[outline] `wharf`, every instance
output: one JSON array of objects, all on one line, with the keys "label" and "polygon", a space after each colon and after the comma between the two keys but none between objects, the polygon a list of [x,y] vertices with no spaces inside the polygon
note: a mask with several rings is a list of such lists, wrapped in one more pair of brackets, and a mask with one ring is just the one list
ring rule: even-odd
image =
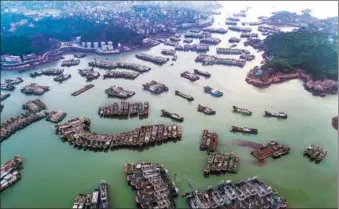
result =
[{"label": "wharf", "polygon": [[255,177],[246,180],[238,181],[234,181],[229,180],[225,182],[224,180],[220,181],[220,182],[216,188],[209,187],[207,190],[202,192],[198,190],[194,190],[186,196],[187,202],[189,208],[264,208],[274,208],[285,209],[288,207],[288,203],[279,193],[263,182]]},{"label": "wharf", "polygon": [[57,111],[52,111],[48,113],[46,117],[46,121],[49,121],[54,123],[58,123],[62,121],[67,115],[67,113],[61,110],[55,110]]},{"label": "wharf", "polygon": [[86,85],[82,88],[70,94],[73,96],[77,96],[94,87],[94,85],[92,84],[88,84]]},{"label": "wharf", "polygon": [[135,54],[135,57],[142,60],[150,62],[154,64],[162,65],[168,62],[169,60],[170,59],[165,57],[159,56],[155,56],[144,53],[139,53]]},{"label": "wharf", "polygon": [[5,100],[9,97],[10,97],[10,94],[9,93],[5,93],[1,92],[0,95],[0,101],[4,101]]},{"label": "wharf", "polygon": [[237,59],[225,58],[220,58],[215,56],[203,54],[201,54],[197,56],[195,60],[196,62],[200,62],[204,65],[214,65],[214,64],[230,66],[244,67],[246,63],[246,61]]},{"label": "wharf", "polygon": [[149,67],[138,64],[122,62],[107,61],[109,60],[103,61],[97,61],[96,59],[93,61],[88,63],[88,65],[92,67],[96,67],[110,70],[118,68],[131,70],[135,71],[139,73],[144,73],[149,71],[152,69]]},{"label": "wharf", "polygon": [[208,130],[204,130],[202,134],[200,146],[200,150],[202,151],[207,150],[209,152],[215,152],[217,148],[218,144],[218,135],[215,133],[209,132]]},{"label": "wharf", "polygon": [[172,113],[167,111],[163,109],[161,111],[162,115],[161,116],[163,117],[167,117],[172,119],[176,121],[182,122],[184,121],[184,117],[176,113]]},{"label": "wharf", "polygon": [[55,82],[61,83],[71,78],[71,74],[61,74],[57,76],[53,79]]},{"label": "wharf", "polygon": [[265,144],[261,147],[260,148],[253,151],[251,153],[257,160],[261,161],[267,158],[271,157],[275,159],[285,155],[289,153],[290,149],[289,147],[284,146],[280,145],[277,141],[272,140]]},{"label": "wharf", "polygon": [[62,141],[66,141],[70,144],[79,149],[83,148],[92,150],[96,151],[97,150],[101,151],[103,150],[107,151],[109,149],[113,150],[117,148],[122,148],[141,149],[152,145],[165,143],[172,140],[172,141],[181,140],[182,135],[182,131],[181,126],[175,125],[171,125],[165,126],[164,124],[150,125],[144,125],[131,131],[121,133],[117,134],[100,134],[94,133],[90,131],[90,120],[87,118],[74,118],[63,124],[54,126],[56,127],[55,133],[59,136]]},{"label": "wharf", "polygon": [[179,189],[175,185],[173,181],[171,180],[167,169],[160,165],[149,162],[144,162],[135,165],[132,163],[125,163],[126,182],[136,191],[137,196],[135,199],[137,208],[176,208],[176,204],[174,198],[178,196]]},{"label": "wharf", "polygon": [[1,179],[0,192],[2,192],[8,188],[13,185],[21,179],[21,175],[20,175],[19,171],[22,167],[23,162],[21,157],[18,155],[9,160],[5,164],[1,165]]},{"label": "wharf", "polygon": [[44,112],[34,113],[25,112],[15,117],[10,117],[10,118],[6,120],[1,123],[0,139],[1,143],[3,140],[7,139],[16,132],[23,129],[29,125],[42,119],[45,117],[45,113]]},{"label": "wharf", "polygon": [[160,94],[164,92],[167,92],[169,90],[167,86],[163,84],[153,80],[152,81],[147,83],[143,84],[143,89],[155,94]]},{"label": "wharf", "polygon": [[82,69],[78,69],[78,71],[80,75],[80,76],[85,77],[87,82],[89,82],[96,79],[100,77],[100,73],[96,71],[93,70],[93,68],[86,68]]},{"label": "wharf", "polygon": [[133,91],[126,90],[121,87],[114,85],[112,86],[107,89],[105,89],[105,93],[106,93],[108,97],[113,97],[122,99],[126,99],[131,97],[135,95],[135,92]]},{"label": "wharf", "polygon": [[31,83],[23,87],[20,91],[25,94],[28,95],[38,95],[36,96],[42,95],[46,92],[50,90],[49,86],[47,86],[39,85],[35,83]]},{"label": "wharf", "polygon": [[130,79],[132,80],[138,77],[139,75],[139,73],[135,72],[120,71],[114,70],[110,70],[106,72],[103,76],[104,79],[109,78],[119,78]]},{"label": "wharf", "polygon": [[79,65],[80,64],[80,60],[76,59],[71,59],[67,60],[63,60],[61,64],[62,67],[65,66],[67,67]]},{"label": "wharf", "polygon": [[44,103],[39,99],[34,99],[36,100],[32,100],[25,102],[22,106],[22,108],[27,111],[33,113],[37,113],[47,109],[46,104]]},{"label": "wharf", "polygon": [[236,153],[232,152],[230,154],[226,154],[217,152],[218,153],[209,153],[207,163],[204,168],[204,175],[214,174],[227,173],[231,173],[236,174],[238,171],[239,162],[239,158]]},{"label": "wharf", "polygon": [[326,155],[327,153],[327,151],[320,147],[313,144],[312,144],[304,151],[303,156],[309,157],[310,161],[315,161],[316,164],[320,163]]},{"label": "wharf", "polygon": [[248,134],[256,134],[254,135],[258,134],[258,129],[247,127],[232,126],[231,128],[231,132],[238,132]]},{"label": "wharf", "polygon": [[181,73],[181,77],[185,78],[191,81],[192,82],[194,82],[200,79],[200,77],[193,73],[187,71],[183,71],[185,72]]},{"label": "wharf", "polygon": [[198,105],[197,111],[200,112],[204,113],[206,115],[215,115],[216,113],[216,111],[206,106]]},{"label": "wharf", "polygon": [[177,90],[175,91],[175,95],[179,96],[189,101],[193,101],[194,99],[192,96],[185,94]]},{"label": "wharf", "polygon": [[139,116],[140,119],[145,118],[147,118],[149,114],[149,103],[150,102],[147,101],[143,102],[136,102],[132,103],[128,102],[121,102],[121,106],[116,102],[110,105],[101,107],[99,108],[98,113],[100,117],[111,118],[126,118]]}]

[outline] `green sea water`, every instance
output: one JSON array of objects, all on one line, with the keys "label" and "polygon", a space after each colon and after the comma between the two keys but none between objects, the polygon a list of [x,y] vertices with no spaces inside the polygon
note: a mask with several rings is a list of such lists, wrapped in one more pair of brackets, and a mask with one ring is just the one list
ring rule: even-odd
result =
[{"label": "green sea water", "polygon": [[[169,143],[151,148],[142,152],[122,149],[105,153],[78,150],[61,141],[54,133],[54,124],[42,120],[20,131],[1,144],[1,164],[19,153],[25,162],[21,181],[1,194],[1,208],[72,208],[74,197],[79,193],[91,193],[103,178],[109,183],[110,205],[115,208],[128,208],[135,207],[135,194],[125,181],[124,166],[126,162],[152,161],[162,164],[168,169],[173,178],[176,173],[176,183],[182,193],[190,191],[188,182],[196,189],[205,189],[210,185],[216,185],[221,180],[238,180],[257,176],[275,188],[288,200],[291,207],[334,208],[338,203],[338,133],[331,127],[331,118],[337,114],[338,102],[337,95],[328,96],[324,98],[314,97],[303,89],[301,80],[290,81],[264,89],[259,89],[249,85],[244,81],[247,71],[260,63],[262,58],[251,48],[246,48],[257,55],[257,59],[249,63],[243,68],[220,66],[203,66],[193,61],[198,54],[191,52],[178,52],[178,59],[173,66],[168,63],[161,67],[136,59],[133,52],[111,56],[107,56],[108,60],[115,60],[138,63],[152,67],[151,71],[141,75],[136,80],[126,80],[118,79],[104,80],[100,78],[92,82],[96,87],[76,97],[71,97],[70,93],[84,86],[87,82],[78,74],[77,69],[88,67],[87,62],[95,59],[105,59],[106,56],[91,55],[81,59],[80,65],[64,69],[68,73],[72,74],[72,78],[61,84],[54,82],[52,77],[29,78],[29,72],[21,74],[14,72],[1,72],[1,80],[20,75],[24,80],[4,103],[5,107],[1,115],[2,121],[13,115],[18,115],[22,110],[22,104],[29,99],[39,98],[46,103],[49,110],[62,109],[68,113],[66,120],[74,117],[85,116],[91,118],[91,130],[98,133],[114,133],[127,131],[145,124],[153,124],[157,123],[172,124],[171,120],[160,117],[160,110],[164,109],[181,114],[185,117],[182,140],[176,143]],[[141,120],[137,118],[125,120],[101,119],[97,113],[97,108],[120,100],[106,97],[104,90],[112,85],[118,85],[137,93],[127,101],[150,101],[150,114],[148,119]],[[199,151],[199,141],[204,128],[219,134],[219,150],[223,152],[237,152],[240,157],[239,173],[235,175],[229,174],[217,176],[203,177],[203,167],[207,160],[206,153]],[[293,148],[290,154],[277,160],[267,160],[266,164],[259,166],[250,154],[251,149],[234,145],[239,139],[262,143],[274,139]],[[302,152],[312,142],[324,147],[328,152],[326,158],[318,165],[310,162],[302,156]],[[25,96],[18,89],[31,82],[51,86],[51,91],[42,96]],[[169,86],[169,92],[159,95],[154,95],[142,90],[142,84],[155,79]],[[208,71],[213,75],[209,80],[203,78],[193,83],[180,77],[180,73],[187,70],[191,71],[195,68]],[[240,134],[234,134],[229,131],[232,125],[252,126],[259,129],[259,134],[255,136],[247,136]],[[290,116],[286,121],[262,117],[264,110],[285,111]],[[202,92],[205,84],[220,89],[225,95],[220,98],[214,98]],[[254,113],[250,118],[232,113],[232,104],[250,109]],[[210,106],[218,113],[214,116],[206,116],[196,111],[198,104]],[[180,90],[193,96],[195,99],[192,103],[174,95],[174,90]],[[228,46],[228,38],[237,34],[229,31],[226,35],[214,35],[222,39],[220,46]],[[168,46],[159,45],[150,49],[141,51],[156,55],[164,48],[172,48]],[[38,69],[59,68],[61,60],[36,68]],[[178,208],[186,208],[186,203],[184,197],[176,199]],[[215,54],[215,47],[211,47],[209,54]],[[70,53],[66,58],[72,58]],[[102,75],[105,70],[99,70]]]}]

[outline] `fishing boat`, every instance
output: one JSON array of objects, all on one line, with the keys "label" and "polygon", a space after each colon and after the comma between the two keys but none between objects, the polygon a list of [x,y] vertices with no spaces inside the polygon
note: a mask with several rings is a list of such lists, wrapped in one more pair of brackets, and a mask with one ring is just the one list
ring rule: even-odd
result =
[{"label": "fishing boat", "polygon": [[239,113],[243,114],[244,115],[250,115],[248,116],[252,115],[252,112],[247,109],[238,107],[236,106],[231,106],[233,107],[233,111]]},{"label": "fishing boat", "polygon": [[282,112],[275,112],[265,111],[264,117],[265,116],[270,117],[274,117],[287,119],[287,117],[288,117],[286,113]]},{"label": "fishing boat", "polygon": [[211,74],[207,72],[196,70],[198,69],[194,69],[194,73],[198,75],[202,76],[206,78],[210,78],[211,76]]},{"label": "fishing boat", "polygon": [[106,182],[107,181],[101,180],[100,187],[99,186],[100,190],[100,194],[99,207],[101,209],[107,209],[108,207],[108,186]]},{"label": "fishing boat", "polygon": [[205,86],[204,88],[204,92],[213,95],[211,96],[219,97],[223,96],[223,92],[220,91],[220,90],[212,88],[209,86]]}]

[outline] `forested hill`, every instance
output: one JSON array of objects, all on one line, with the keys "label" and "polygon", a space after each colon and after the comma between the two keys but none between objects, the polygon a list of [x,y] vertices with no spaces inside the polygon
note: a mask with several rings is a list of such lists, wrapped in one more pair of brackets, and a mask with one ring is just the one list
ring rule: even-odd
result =
[{"label": "forested hill", "polygon": [[338,47],[337,42],[332,40],[328,34],[318,32],[296,31],[297,32],[279,33],[267,37],[264,42],[266,47],[266,54],[274,58],[266,64],[266,67],[271,67],[282,72],[294,72],[296,67],[301,68],[311,75],[316,79],[328,78],[338,80]]}]

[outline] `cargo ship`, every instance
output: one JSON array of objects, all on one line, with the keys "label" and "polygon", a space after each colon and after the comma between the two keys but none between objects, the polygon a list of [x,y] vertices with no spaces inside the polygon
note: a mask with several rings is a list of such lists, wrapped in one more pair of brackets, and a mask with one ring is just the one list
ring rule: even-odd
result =
[{"label": "cargo ship", "polygon": [[276,113],[276,112],[265,111],[264,117],[265,116],[270,117],[274,117],[287,119],[287,117],[288,117],[286,113],[280,112]]},{"label": "cargo ship", "polygon": [[233,111],[239,113],[244,114],[242,115],[247,115],[251,116],[252,114],[252,112],[247,109],[238,107],[237,106],[233,106]]},{"label": "cargo ship", "polygon": [[184,120],[184,117],[183,117],[176,113],[171,113],[163,109],[161,111],[163,117],[167,117],[178,121],[181,122],[185,121]]},{"label": "cargo ship", "polygon": [[189,101],[193,101],[194,99],[192,96],[185,94],[177,90],[175,91],[175,95],[179,96]]},{"label": "cargo ship", "polygon": [[205,86],[204,88],[204,92],[213,95],[211,96],[219,97],[223,96],[223,92],[219,91],[221,90],[211,88],[210,86]]},{"label": "cargo ship", "polygon": [[250,134],[258,134],[258,130],[253,128],[245,127],[232,126],[231,131],[232,132],[240,132]]},{"label": "cargo ship", "polygon": [[211,74],[207,72],[196,70],[198,69],[194,69],[194,73],[198,75],[202,76],[206,78],[210,78],[211,76]]},{"label": "cargo ship", "polygon": [[203,105],[198,105],[197,111],[200,112],[201,112],[208,115],[215,115],[216,113],[216,111],[208,107],[202,106]]}]

